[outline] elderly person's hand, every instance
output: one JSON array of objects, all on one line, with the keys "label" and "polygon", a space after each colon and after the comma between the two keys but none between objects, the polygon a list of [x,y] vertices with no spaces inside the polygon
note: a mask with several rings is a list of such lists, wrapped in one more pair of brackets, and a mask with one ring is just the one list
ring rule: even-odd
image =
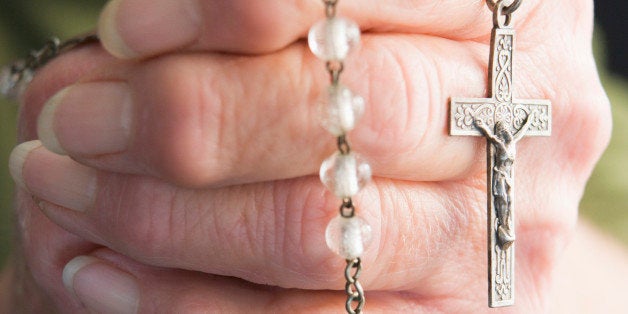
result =
[{"label": "elderly person's hand", "polygon": [[[334,151],[334,139],[318,125],[316,101],[329,82],[323,63],[310,53],[304,40],[309,27],[324,16],[321,1],[113,0],[103,12],[98,31],[109,54],[96,45],[78,49],[55,60],[36,77],[25,96],[20,118],[20,141],[11,158],[11,170],[20,187],[16,204],[19,231],[13,282],[15,308],[53,306],[63,312],[135,313],[240,312],[340,312],[344,302],[343,284],[344,261],[327,248],[324,234],[327,223],[337,215],[338,201],[323,186],[316,175],[320,162]],[[448,136],[448,99],[453,96],[485,97],[491,14],[484,0],[340,1],[339,13],[357,21],[364,30],[362,47],[348,59],[342,81],[367,99],[366,114],[350,136],[352,147],[370,161],[375,178],[355,199],[360,214],[373,227],[373,242],[364,255],[362,281],[368,295],[368,313],[437,312],[486,312],[486,155],[483,138],[460,138]],[[574,230],[579,200],[590,173],[610,135],[610,107],[598,79],[591,50],[592,0],[527,1],[514,13],[514,26],[518,32],[515,95],[520,98],[549,98],[553,106],[553,135],[548,138],[529,138],[520,143],[517,167],[517,304],[513,311],[539,314],[548,304],[554,264]]]}]

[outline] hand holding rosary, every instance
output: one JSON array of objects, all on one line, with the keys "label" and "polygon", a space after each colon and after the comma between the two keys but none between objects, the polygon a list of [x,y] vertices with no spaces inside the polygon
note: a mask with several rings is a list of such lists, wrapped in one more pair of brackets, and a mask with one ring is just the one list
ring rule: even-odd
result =
[{"label": "hand holding rosary", "polygon": [[[5,68],[0,81],[0,92],[14,99],[22,93],[36,70],[42,71],[22,99],[24,140],[41,139],[20,145],[12,158],[12,172],[25,189],[19,195],[34,195],[45,215],[35,216],[88,244],[95,243],[123,258],[132,257],[141,268],[129,268],[96,255],[98,262],[136,281],[143,311],[151,311],[151,300],[165,300],[163,290],[179,296],[186,291],[167,290],[159,276],[144,276],[155,266],[176,277],[188,272],[203,289],[194,289],[211,310],[228,303],[239,309],[248,306],[218,295],[227,290],[254,297],[255,310],[281,312],[288,308],[346,311],[351,314],[373,311],[403,312],[436,309],[449,312],[467,305],[470,312],[485,308],[485,286],[490,307],[513,305],[515,296],[515,246],[517,250],[517,305],[520,312],[536,308],[552,265],[538,262],[549,260],[575,214],[576,204],[542,192],[559,186],[575,200],[581,188],[570,174],[584,178],[598,150],[576,151],[574,143],[595,137],[592,129],[571,140],[563,108],[586,122],[596,116],[583,114],[599,93],[594,89],[571,105],[565,98],[579,84],[578,75],[544,76],[542,58],[568,63],[559,52],[565,43],[554,40],[557,32],[538,32],[548,15],[564,14],[561,32],[583,47],[587,37],[564,32],[575,24],[569,10],[558,11],[543,2],[514,0],[465,2],[447,8],[439,2],[324,0],[306,2],[258,3],[235,0],[218,9],[209,5],[185,11],[180,3],[159,0],[147,6],[142,0],[113,0],[122,13],[115,16],[117,38],[127,44],[126,50],[106,36],[85,36],[63,43],[55,39],[23,60]],[[51,258],[40,251],[29,257],[34,270],[58,279],[58,271],[39,261],[59,261],[78,277],[84,270],[69,261],[92,253],[63,250],[65,258]],[[86,190],[63,183],[86,179],[97,183],[90,193],[121,201],[114,208],[104,198],[76,197]],[[43,69],[45,63],[63,52],[97,40],[104,44],[65,55]],[[168,15],[138,23],[137,7]],[[577,160],[579,167],[554,167],[549,160]],[[40,211],[25,196],[19,204],[21,212]],[[62,151],[53,150],[41,133],[55,136]],[[537,154],[515,154],[541,149],[553,157],[541,162]],[[73,297],[50,281],[46,286],[58,296]],[[173,30],[169,37],[163,23],[141,24],[168,19]],[[589,78],[589,66],[569,70]],[[230,28],[226,17],[237,18],[242,27]],[[57,239],[51,236],[49,252],[58,252]],[[460,138],[456,135],[486,137],[486,157],[482,139]],[[184,196],[185,202],[168,202],[170,195]],[[515,24],[520,38],[521,49],[515,50]],[[522,140],[526,137],[551,135],[551,139]],[[25,230],[35,240],[43,235]],[[140,239],[128,239],[141,229]],[[132,218],[118,220],[116,212]],[[447,13],[456,23],[445,23]],[[487,158],[487,169],[477,160]],[[180,16],[194,12],[189,20]]]}]

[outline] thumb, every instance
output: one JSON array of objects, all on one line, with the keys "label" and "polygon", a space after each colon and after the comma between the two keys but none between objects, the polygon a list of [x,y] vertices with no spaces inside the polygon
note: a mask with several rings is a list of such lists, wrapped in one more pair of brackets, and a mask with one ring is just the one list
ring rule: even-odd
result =
[{"label": "thumb", "polygon": [[[325,15],[322,1],[303,1],[299,0],[263,1],[237,0],[224,1],[214,0],[111,0],[101,14],[98,27],[99,35],[105,48],[113,55],[124,59],[148,57],[168,52],[185,50],[230,52],[250,54],[265,53],[278,50],[303,37],[311,25]],[[418,33],[439,36],[447,35],[451,39],[471,39],[488,35],[488,28],[483,26],[490,22],[491,14],[484,1],[452,0],[441,3],[428,0],[413,1],[397,0],[340,1],[340,14],[350,16],[364,29],[376,32]],[[482,18],[487,23],[482,23],[477,20]]]}]

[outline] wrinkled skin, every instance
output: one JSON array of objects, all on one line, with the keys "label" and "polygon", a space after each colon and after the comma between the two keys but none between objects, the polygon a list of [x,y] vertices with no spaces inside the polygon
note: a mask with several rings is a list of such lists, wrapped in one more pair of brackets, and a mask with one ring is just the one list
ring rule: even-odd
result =
[{"label": "wrinkled skin", "polygon": [[[42,147],[30,152],[22,169],[26,188],[18,190],[16,206],[18,237],[13,261],[12,308],[79,313],[88,311],[63,285],[61,275],[66,262],[79,255],[90,255],[136,279],[140,290],[139,312],[293,312],[340,312],[345,299],[342,290],[344,261],[326,248],[324,233],[327,222],[337,214],[338,199],[325,190],[316,176],[320,162],[334,151],[334,139],[318,125],[315,102],[328,81],[323,63],[311,55],[304,40],[309,26],[323,16],[321,1],[123,0],[117,16],[118,28],[134,57],[125,61],[111,56],[100,46],[88,46],[63,55],[40,72],[24,96],[19,124],[20,141],[37,140],[37,119],[45,102],[62,88],[78,83],[99,89],[103,82],[118,82],[131,93],[132,110],[128,144],[122,150],[104,153],[78,114],[56,125],[60,142],[70,157],[57,155]],[[453,96],[483,97],[486,93],[488,50],[492,15],[483,1],[453,0],[341,1],[339,12],[359,22],[364,32],[362,46],[348,58],[341,80],[366,99],[367,109],[358,127],[349,136],[353,149],[369,159],[376,178],[355,199],[359,213],[373,226],[373,242],[365,253],[362,281],[367,291],[368,313],[486,313],[485,139],[448,136],[448,99]],[[517,305],[502,312],[539,313],[547,309],[555,264],[574,231],[579,201],[591,170],[609,140],[611,121],[608,101],[598,80],[591,49],[592,0],[527,1],[514,13],[514,27],[518,31],[513,90],[517,98],[548,98],[553,104],[553,135],[548,138],[525,138],[519,143],[516,169]],[[74,175],[88,177],[94,182],[92,197],[80,199],[63,191],[63,182]],[[156,21],[160,5],[177,15],[193,12],[193,17]],[[129,56],[105,39],[107,48],[117,56]],[[82,99],[86,107],[104,100]]]}]

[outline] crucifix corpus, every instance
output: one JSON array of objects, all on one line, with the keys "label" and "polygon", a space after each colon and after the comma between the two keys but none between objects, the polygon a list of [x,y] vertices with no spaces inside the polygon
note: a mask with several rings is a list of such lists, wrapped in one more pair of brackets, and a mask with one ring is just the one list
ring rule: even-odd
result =
[{"label": "crucifix corpus", "polygon": [[450,136],[483,136],[487,138],[487,167],[488,285],[488,299],[490,308],[514,305],[515,269],[514,177],[515,143],[525,136],[549,136],[551,132],[551,105],[549,100],[533,99],[513,99],[513,61],[515,37],[515,31],[510,27],[511,15],[518,7],[522,0],[502,0],[498,1],[486,0],[493,12],[494,26],[492,32],[489,64],[490,98],[452,98],[450,105]]}]

